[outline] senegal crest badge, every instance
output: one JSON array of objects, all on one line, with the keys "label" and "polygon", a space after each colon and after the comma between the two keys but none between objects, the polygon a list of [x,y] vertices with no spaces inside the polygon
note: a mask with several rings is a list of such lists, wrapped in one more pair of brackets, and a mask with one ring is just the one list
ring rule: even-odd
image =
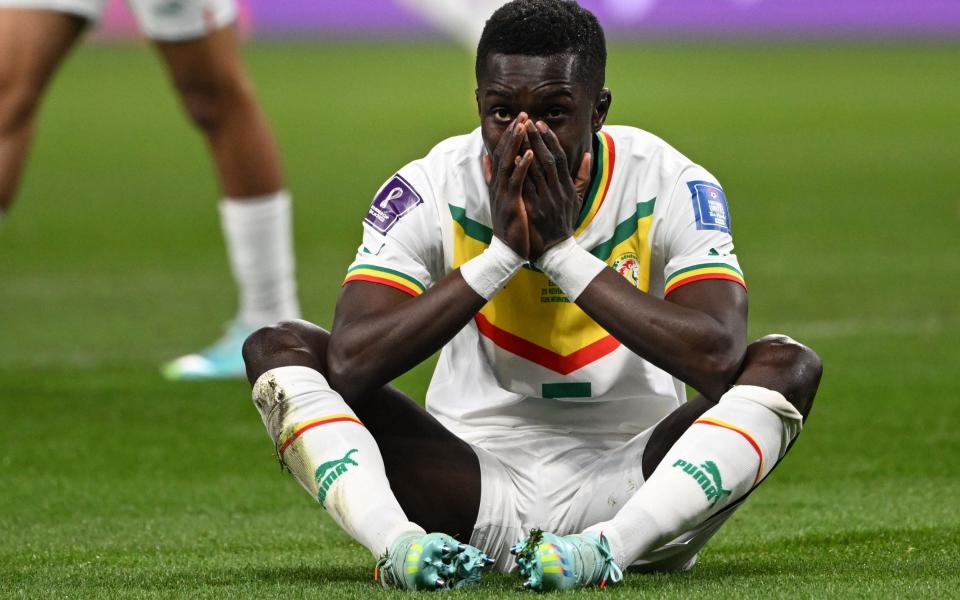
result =
[{"label": "senegal crest badge", "polygon": [[639,271],[639,259],[637,255],[631,252],[620,255],[614,262],[612,268],[629,281],[634,287],[638,287],[640,274]]}]

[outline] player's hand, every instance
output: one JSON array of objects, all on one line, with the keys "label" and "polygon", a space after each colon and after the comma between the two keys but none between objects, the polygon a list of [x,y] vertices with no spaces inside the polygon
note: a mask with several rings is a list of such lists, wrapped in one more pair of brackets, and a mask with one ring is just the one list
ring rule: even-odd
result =
[{"label": "player's hand", "polygon": [[526,126],[529,120],[525,112],[521,114],[506,128],[492,154],[483,156],[484,176],[490,191],[491,212],[493,224],[493,234],[509,246],[521,257],[528,258],[530,251],[529,225],[524,202],[521,196],[522,187],[530,166],[534,161],[533,150],[526,150],[521,156],[520,149],[527,137]]},{"label": "player's hand", "polygon": [[545,123],[539,120],[536,124],[528,120],[525,127],[530,146],[534,154],[534,160],[523,183],[523,199],[530,227],[530,261],[536,260],[550,248],[572,236],[581,205],[580,189],[584,188],[589,176],[591,156],[586,152],[578,169],[576,180],[571,176],[566,155],[556,136]]}]

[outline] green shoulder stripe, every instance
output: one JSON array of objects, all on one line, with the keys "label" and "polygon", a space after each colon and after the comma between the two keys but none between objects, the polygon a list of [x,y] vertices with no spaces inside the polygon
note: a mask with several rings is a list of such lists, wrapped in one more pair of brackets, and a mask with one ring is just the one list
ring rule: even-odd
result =
[{"label": "green shoulder stripe", "polygon": [[461,226],[467,236],[483,243],[490,245],[493,236],[492,229],[468,217],[464,208],[452,205],[448,205],[453,220]]},{"label": "green shoulder stripe", "polygon": [[611,238],[590,250],[591,254],[604,261],[608,260],[613,250],[616,246],[636,233],[638,226],[638,221],[652,215],[654,210],[656,198],[653,198],[647,201],[638,203],[636,209],[636,213],[617,225]]}]

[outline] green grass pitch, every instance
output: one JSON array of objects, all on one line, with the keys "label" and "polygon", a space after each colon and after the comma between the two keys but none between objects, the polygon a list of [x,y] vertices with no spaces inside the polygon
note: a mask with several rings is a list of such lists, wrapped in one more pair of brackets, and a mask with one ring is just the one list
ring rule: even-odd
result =
[{"label": "green grass pitch", "polygon": [[[710,543],[693,573],[668,576],[629,576],[609,597],[954,596],[960,588],[960,370],[960,202],[958,194],[960,45],[614,45],[607,79],[615,97],[610,122],[639,125],[660,135],[719,176],[731,200],[738,250],[751,288],[751,335],[780,330],[808,343],[821,353],[827,368],[812,419],[784,465]],[[372,563],[278,467],[243,382],[172,384],[159,379],[158,363],[213,339],[233,309],[234,295],[217,227],[216,190],[200,139],[185,125],[156,61],[143,46],[85,46],[70,60],[48,96],[18,205],[0,230],[0,597],[234,598],[239,597],[356,598],[379,594],[371,579]],[[296,237],[305,316],[328,326],[340,279],[359,241],[360,223],[372,193],[393,169],[424,154],[435,141],[475,127],[470,57],[452,46],[258,45],[245,51],[264,104],[277,130],[296,202]],[[469,597],[521,597],[514,578],[492,576]],[[400,386],[421,397],[431,369],[424,365],[401,379]]]}]

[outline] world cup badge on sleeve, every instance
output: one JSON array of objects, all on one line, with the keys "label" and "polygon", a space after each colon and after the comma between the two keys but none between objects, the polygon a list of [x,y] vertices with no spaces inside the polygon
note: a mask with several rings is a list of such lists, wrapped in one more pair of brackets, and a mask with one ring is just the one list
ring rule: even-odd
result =
[{"label": "world cup badge on sleeve", "polygon": [[424,201],[421,197],[403,177],[397,174],[388,181],[380,190],[374,199],[364,221],[382,234],[386,234],[402,217]]},{"label": "world cup badge on sleeve", "polygon": [[724,193],[717,183],[705,181],[691,181],[686,183],[691,193],[696,226],[697,230],[710,230],[730,233],[731,229],[728,206]]}]

